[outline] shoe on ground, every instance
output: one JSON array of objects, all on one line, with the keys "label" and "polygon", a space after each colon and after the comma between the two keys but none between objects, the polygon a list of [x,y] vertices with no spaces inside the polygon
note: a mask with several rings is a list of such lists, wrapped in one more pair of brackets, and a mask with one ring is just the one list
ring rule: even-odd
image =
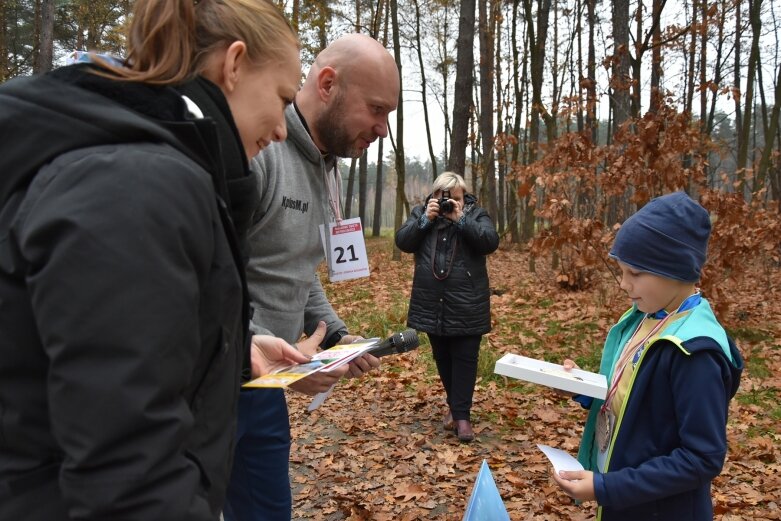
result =
[{"label": "shoe on ground", "polygon": [[469,420],[455,420],[455,431],[459,440],[464,443],[468,443],[474,440],[475,435]]},{"label": "shoe on ground", "polygon": [[454,430],[454,422],[452,414],[452,412],[448,411],[443,418],[443,428],[447,431]]}]

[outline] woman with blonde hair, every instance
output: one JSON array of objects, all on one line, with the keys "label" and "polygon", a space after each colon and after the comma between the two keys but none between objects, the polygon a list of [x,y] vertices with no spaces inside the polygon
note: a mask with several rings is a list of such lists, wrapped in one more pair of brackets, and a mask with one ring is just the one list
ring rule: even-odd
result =
[{"label": "woman with blonde hair", "polygon": [[466,184],[460,175],[446,171],[433,182],[432,193],[426,199],[424,205],[415,207],[406,223],[396,232],[395,241],[400,250],[415,255],[414,278],[407,322],[408,326],[427,333],[447,399],[448,408],[443,422],[446,429],[453,429],[461,442],[471,442],[474,438],[470,415],[477,372],[477,362],[482,335],[491,330],[490,302],[486,256],[497,249],[499,240],[494,224],[486,211],[478,206],[476,198],[466,192]]},{"label": "woman with blonde hair", "polygon": [[129,30],[127,59],[118,63],[97,57],[38,77],[16,79],[0,86],[0,346],[0,520],[130,519],[217,520],[224,501],[234,441],[235,411],[243,367],[266,372],[274,362],[306,360],[286,344],[262,353],[254,349],[250,365],[249,315],[241,244],[258,198],[247,163],[265,144],[286,138],[284,109],[292,100],[300,82],[299,42],[278,9],[264,0],[136,0]]}]

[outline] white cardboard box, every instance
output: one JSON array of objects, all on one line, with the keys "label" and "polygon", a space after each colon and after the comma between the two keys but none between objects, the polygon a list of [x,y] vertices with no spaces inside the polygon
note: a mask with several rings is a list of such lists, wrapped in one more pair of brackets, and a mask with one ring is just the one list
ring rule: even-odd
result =
[{"label": "white cardboard box", "polygon": [[561,365],[513,354],[506,354],[496,362],[494,373],[522,380],[604,400],[607,394],[607,383],[604,375],[577,369],[568,372],[563,369]]}]

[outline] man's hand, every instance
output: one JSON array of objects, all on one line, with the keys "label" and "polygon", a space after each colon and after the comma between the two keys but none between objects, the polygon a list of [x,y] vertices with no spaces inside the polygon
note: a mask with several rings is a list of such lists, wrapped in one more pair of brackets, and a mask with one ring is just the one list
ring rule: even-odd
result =
[{"label": "man's hand", "polygon": [[[320,371],[295,382],[288,387],[293,390],[311,396],[313,396],[321,392],[325,392],[347,373],[348,369],[346,365],[327,371]],[[327,329],[325,321],[320,321],[315,331],[307,338],[297,343],[296,346],[301,352],[311,356],[317,353],[320,345],[324,340]]]},{"label": "man's hand", "polygon": [[[349,367],[348,376],[350,378],[357,378],[362,376],[369,371],[380,366],[380,360],[369,353],[366,353],[351,361],[348,366]],[[364,339],[364,337],[357,335],[350,335],[348,334],[341,338],[338,344],[350,344]]]},{"label": "man's hand", "polygon": [[282,339],[269,335],[254,335],[252,339],[251,350],[251,364],[252,378],[257,378],[281,368],[294,364],[305,363],[309,361],[309,357],[300,352]]},{"label": "man's hand", "polygon": [[351,378],[357,378],[362,376],[366,373],[380,366],[380,360],[369,353],[365,353],[348,364],[349,372],[348,376]]},{"label": "man's hand", "polygon": [[295,382],[289,385],[289,388],[301,393],[312,396],[328,390],[344,376],[348,372],[349,366],[346,364],[327,371],[319,371]]},{"label": "man's hand", "polygon": [[319,351],[319,347],[323,342],[327,329],[325,321],[320,321],[315,331],[310,336],[296,344],[297,349],[308,356],[313,356]]},{"label": "man's hand", "polygon": [[594,489],[593,476],[593,472],[584,470],[580,471],[561,471],[557,474],[554,469],[552,473],[554,481],[563,489],[565,493],[574,499],[582,501],[587,501],[596,500]]}]

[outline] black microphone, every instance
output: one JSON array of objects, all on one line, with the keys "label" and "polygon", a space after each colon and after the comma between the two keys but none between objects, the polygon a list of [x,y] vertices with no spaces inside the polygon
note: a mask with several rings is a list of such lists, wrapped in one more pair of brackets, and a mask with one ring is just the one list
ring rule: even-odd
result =
[{"label": "black microphone", "polygon": [[412,329],[407,329],[400,333],[396,333],[390,337],[382,341],[375,347],[367,351],[375,357],[380,357],[392,354],[401,354],[416,349],[419,345],[419,340],[416,330]]}]

